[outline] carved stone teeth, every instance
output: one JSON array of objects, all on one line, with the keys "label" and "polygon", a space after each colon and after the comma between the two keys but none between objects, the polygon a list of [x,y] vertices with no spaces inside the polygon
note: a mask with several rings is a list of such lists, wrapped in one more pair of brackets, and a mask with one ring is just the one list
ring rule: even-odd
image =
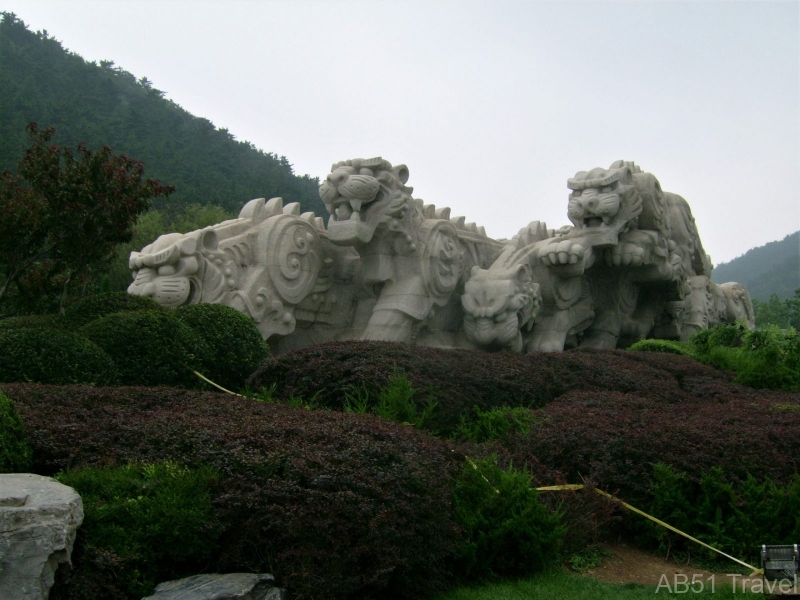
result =
[{"label": "carved stone teeth", "polygon": [[325,228],[324,219],[321,217],[315,217],[314,222],[314,226],[319,230],[324,230]]},{"label": "carved stone teeth", "polygon": [[464,229],[465,221],[465,217],[463,216],[457,216],[459,217],[454,217],[450,219],[450,221],[458,230],[462,230]]}]

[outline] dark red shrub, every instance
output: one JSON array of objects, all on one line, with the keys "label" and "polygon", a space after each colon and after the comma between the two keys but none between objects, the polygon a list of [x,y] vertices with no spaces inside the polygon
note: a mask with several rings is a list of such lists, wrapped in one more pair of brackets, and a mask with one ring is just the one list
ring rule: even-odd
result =
[{"label": "dark red shrub", "polygon": [[286,399],[292,396],[315,400],[323,406],[341,411],[346,393],[365,386],[373,395],[385,385],[395,370],[404,373],[417,391],[415,401],[435,400],[438,404],[431,428],[441,435],[448,435],[456,429],[462,416],[471,413],[474,406],[484,410],[500,406],[542,407],[570,390],[595,390],[635,393],[666,402],[681,401],[689,395],[683,386],[687,378],[728,382],[730,376],[687,357],[669,355],[663,363],[641,356],[649,353],[579,350],[558,353],[533,353],[525,355],[513,353],[490,353],[466,350],[442,349],[381,342],[351,342],[327,343],[269,358],[252,376],[247,384],[254,390],[275,385],[277,397]]},{"label": "dark red shrub", "polygon": [[542,421],[524,441],[516,440],[509,450],[521,460],[532,455],[550,468],[560,471],[573,482],[580,482],[582,477],[589,477],[612,492],[616,490],[633,503],[643,500],[650,489],[654,463],[670,464],[696,481],[713,466],[721,467],[727,477],[739,481],[746,479],[748,473],[761,478],[766,475],[780,484],[787,483],[797,471],[800,454],[800,406],[797,395],[733,386],[735,393],[695,397],[676,403],[657,402],[642,395],[603,391],[571,391],[541,410]]},{"label": "dark red shrub", "polygon": [[[407,426],[386,422],[372,416],[298,409],[212,393],[169,388],[93,388],[9,384],[1,388],[16,403],[33,451],[35,472],[51,475],[62,469],[88,465],[123,464],[129,461],[153,462],[170,459],[189,466],[209,465],[220,473],[219,491],[214,504],[223,532],[221,553],[212,569],[222,572],[239,570],[272,572],[299,597],[352,598],[374,594],[410,597],[444,587],[449,578],[447,562],[460,543],[460,534],[451,517],[451,474],[464,463],[453,445]],[[74,574],[74,581],[87,580]]]}]

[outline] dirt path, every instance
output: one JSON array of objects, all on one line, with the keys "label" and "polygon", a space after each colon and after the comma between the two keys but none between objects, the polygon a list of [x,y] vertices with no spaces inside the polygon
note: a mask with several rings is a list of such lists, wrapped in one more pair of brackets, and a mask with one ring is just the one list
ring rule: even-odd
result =
[{"label": "dirt path", "polygon": [[[750,578],[746,575],[731,576],[723,572],[714,572],[677,563],[625,543],[604,543],[599,546],[611,556],[604,558],[601,565],[586,572],[585,575],[593,577],[603,582],[616,584],[633,583],[651,586],[660,586],[660,591],[674,591],[678,593],[685,593],[691,590],[710,589],[713,583],[714,587],[735,585],[738,592],[744,588],[758,592],[770,590],[760,578]],[[790,595],[786,598],[796,598],[800,596]],[[800,589],[791,591],[800,594]],[[778,591],[774,586],[771,590]],[[694,581],[694,588],[690,587]]]}]

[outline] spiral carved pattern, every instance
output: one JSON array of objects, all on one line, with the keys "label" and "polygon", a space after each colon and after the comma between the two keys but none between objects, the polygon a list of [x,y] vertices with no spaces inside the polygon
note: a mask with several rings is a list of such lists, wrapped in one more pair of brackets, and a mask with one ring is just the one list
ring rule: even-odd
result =
[{"label": "spiral carved pattern", "polygon": [[265,233],[267,265],[271,281],[278,295],[289,304],[298,304],[314,288],[321,266],[319,237],[315,229],[307,223],[289,215],[283,215],[270,219]]}]

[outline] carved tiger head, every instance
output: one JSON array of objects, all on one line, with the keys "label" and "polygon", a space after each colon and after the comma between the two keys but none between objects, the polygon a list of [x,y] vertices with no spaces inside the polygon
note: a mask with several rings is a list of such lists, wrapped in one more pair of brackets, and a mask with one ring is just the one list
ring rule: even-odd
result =
[{"label": "carved tiger head", "polygon": [[330,215],[327,228],[329,239],[338,245],[353,245],[370,243],[379,225],[387,224],[391,227],[393,220],[397,229],[398,222],[403,220],[411,205],[413,188],[405,185],[409,176],[408,168],[404,165],[395,166],[380,157],[368,159],[354,159],[335,163],[325,181],[321,184],[319,193]]},{"label": "carved tiger head", "polygon": [[493,269],[485,270],[478,267],[473,267],[469,281],[465,284],[465,292],[462,298],[462,304],[465,312],[464,329],[468,339],[480,347],[494,349],[512,349],[518,351],[522,350],[522,329],[529,329],[532,325],[540,305],[539,284],[532,282],[530,266],[526,265],[516,265],[507,269]]},{"label": "carved tiger head", "polygon": [[223,265],[224,255],[217,251],[217,234],[212,228],[183,234],[173,233],[160,236],[155,242],[143,248],[141,252],[132,252],[130,258],[130,268],[135,271],[135,279],[128,289],[131,294],[150,296],[162,305],[173,307],[196,303],[200,301],[210,302],[215,300],[225,288],[225,277],[221,270]]},{"label": "carved tiger head", "polygon": [[617,235],[629,227],[631,222],[639,216],[642,211],[642,203],[634,176],[642,171],[631,162],[617,161],[607,169],[600,168],[579,172],[572,178],[568,180],[568,188],[572,190],[568,205],[568,217],[575,227],[577,233],[606,233]]}]

